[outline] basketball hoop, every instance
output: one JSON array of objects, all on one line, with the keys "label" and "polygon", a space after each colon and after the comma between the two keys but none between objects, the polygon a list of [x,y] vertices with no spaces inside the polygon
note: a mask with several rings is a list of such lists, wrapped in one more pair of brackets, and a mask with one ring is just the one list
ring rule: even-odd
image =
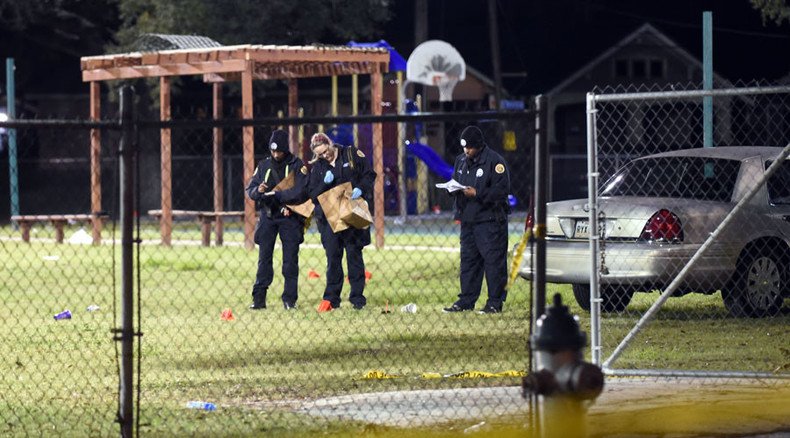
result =
[{"label": "basketball hoop", "polygon": [[435,74],[432,79],[433,84],[439,88],[439,97],[440,102],[447,102],[452,101],[452,95],[453,91],[459,80],[458,76],[454,76],[442,74]]},{"label": "basketball hoop", "polygon": [[466,76],[466,64],[458,51],[449,43],[439,40],[430,40],[420,44],[411,54],[407,63],[407,80],[430,86],[435,86],[439,88],[440,102],[447,102],[452,101],[452,93],[458,82],[464,80]]}]

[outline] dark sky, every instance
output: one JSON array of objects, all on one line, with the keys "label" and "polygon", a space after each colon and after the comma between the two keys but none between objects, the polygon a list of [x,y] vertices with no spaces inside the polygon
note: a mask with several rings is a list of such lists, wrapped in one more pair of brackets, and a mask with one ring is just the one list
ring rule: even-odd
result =
[{"label": "dark sky", "polygon": [[[695,56],[701,59],[702,43],[702,10],[713,11],[714,36],[714,71],[733,81],[767,80],[772,82],[790,72],[790,25],[763,24],[759,12],[753,9],[747,0],[497,0],[502,72],[528,72],[527,78],[505,79],[504,85],[513,95],[528,95],[544,92],[559,83],[612,45],[645,23],[651,23]],[[469,65],[493,77],[487,15],[487,0],[427,0],[429,5],[429,38],[446,40],[457,48]],[[87,89],[80,81],[79,55],[60,52],[50,52],[35,45],[35,35],[45,30],[35,29],[25,35],[10,35],[0,29],[0,55],[13,56],[14,49],[34,47],[26,51],[34,56],[17,56],[17,70],[26,74],[17,78],[18,91],[62,93],[83,92]],[[394,19],[384,28],[382,37],[388,41],[407,59],[414,47],[414,0],[393,0]],[[96,53],[97,49],[87,49],[76,44],[73,53]]]},{"label": "dark sky", "polygon": [[[752,8],[749,0],[729,0],[707,1],[685,0],[498,0],[502,72],[528,72],[528,78],[506,80],[505,85],[513,94],[531,94],[545,91],[558,83],[645,23],[650,23],[701,60],[702,46],[702,11],[712,10],[713,24],[714,70],[731,81],[774,80],[790,72],[790,26],[786,23],[779,27],[772,22],[763,25],[760,13]],[[486,0],[429,0],[429,38],[446,40],[457,48],[469,65],[492,76]],[[395,5],[395,18],[386,29],[385,38],[407,59],[414,46],[413,15],[413,0],[398,0]]]}]

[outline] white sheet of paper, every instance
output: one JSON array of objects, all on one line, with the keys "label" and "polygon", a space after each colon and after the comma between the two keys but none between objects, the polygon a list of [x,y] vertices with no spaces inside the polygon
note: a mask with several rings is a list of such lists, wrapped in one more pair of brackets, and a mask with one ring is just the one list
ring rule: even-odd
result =
[{"label": "white sheet of paper", "polygon": [[463,190],[467,187],[460,184],[460,183],[453,179],[452,179],[444,183],[437,183],[435,186],[438,188],[443,188],[447,190],[447,191],[451,193],[459,190]]}]

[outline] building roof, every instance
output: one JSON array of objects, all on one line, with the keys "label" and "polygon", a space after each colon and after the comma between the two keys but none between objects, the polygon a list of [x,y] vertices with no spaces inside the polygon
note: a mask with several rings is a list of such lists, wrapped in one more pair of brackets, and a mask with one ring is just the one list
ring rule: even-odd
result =
[{"label": "building roof", "polygon": [[209,37],[193,35],[184,35],[158,34],[151,33],[141,35],[134,44],[138,50],[147,52],[165,50],[189,49],[215,47],[220,47],[223,45]]},{"label": "building roof", "polygon": [[[689,64],[694,66],[702,70],[702,62],[679,45],[665,34],[661,32],[649,23],[645,23],[637,29],[618,42],[614,44],[558,84],[553,87],[548,91],[548,95],[559,93],[569,85],[584,76],[597,65],[608,59],[627,46],[633,43],[638,39],[646,35],[650,35],[658,40],[663,48],[667,48],[671,50],[680,58]],[[714,73],[714,82],[721,87],[731,87],[732,85],[730,81],[715,72]]]}]

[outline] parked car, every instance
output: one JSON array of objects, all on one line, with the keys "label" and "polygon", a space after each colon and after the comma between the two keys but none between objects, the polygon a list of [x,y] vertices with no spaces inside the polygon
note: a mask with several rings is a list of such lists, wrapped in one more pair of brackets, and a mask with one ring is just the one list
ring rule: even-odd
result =
[{"label": "parked car", "polygon": [[[600,289],[602,311],[624,311],[635,292],[647,292],[665,289],[735,206],[760,179],[783,149],[776,147],[733,146],[689,149],[651,155],[630,161],[602,185],[598,202],[601,263]],[[785,160],[779,169],[733,219],[692,268],[674,295],[678,296],[693,292],[711,294],[721,289],[724,305],[733,316],[763,317],[777,314],[790,294],[790,160]],[[547,203],[546,232],[547,258],[546,278],[548,282],[571,284],[576,301],[585,310],[590,310],[590,285],[589,208],[587,198]],[[532,259],[526,253],[518,271],[522,278],[530,279],[532,275]]]}]

